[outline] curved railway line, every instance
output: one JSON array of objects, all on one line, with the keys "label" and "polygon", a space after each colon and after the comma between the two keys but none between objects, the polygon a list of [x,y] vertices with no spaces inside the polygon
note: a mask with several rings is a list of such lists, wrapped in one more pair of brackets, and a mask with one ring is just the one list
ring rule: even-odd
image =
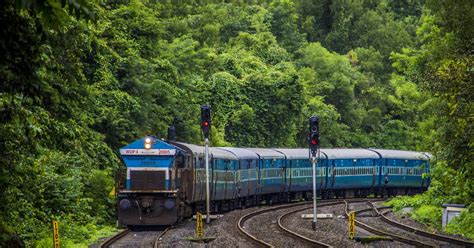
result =
[{"label": "curved railway line", "polygon": [[396,221],[386,216],[386,213],[390,212],[391,210],[381,212],[372,202],[370,202],[372,209],[376,212],[377,216],[380,216],[383,221],[391,225],[399,228],[409,232],[415,234],[426,237],[431,239],[449,243],[466,247],[474,247],[474,243],[469,241],[456,238],[438,234],[432,233],[412,227]]},{"label": "curved railway line", "polygon": [[[433,245],[423,242],[401,236],[392,232],[382,231],[372,226],[361,221],[356,219],[355,222],[356,226],[357,226],[369,232],[377,235],[391,237],[391,238],[400,242],[418,247],[434,247]],[[349,215],[349,202],[345,201],[344,200],[345,206],[345,213],[348,218]],[[363,209],[359,211],[364,211],[367,209]]]},{"label": "curved railway line", "polygon": [[[292,225],[292,220],[301,212],[312,208],[312,202],[302,202],[296,203],[267,207],[246,214],[240,217],[237,222],[237,228],[246,238],[259,247],[279,247],[286,242],[295,242],[296,246],[309,247],[330,247],[337,246],[332,239],[320,236],[315,236],[303,229],[295,228],[294,221]],[[337,205],[343,215],[348,216],[350,208],[355,209],[356,216],[360,216],[355,221],[357,226],[372,234],[377,235],[390,237],[395,241],[417,247],[474,247],[474,243],[469,241],[444,235],[430,233],[398,222],[385,215],[391,211],[389,207],[377,206],[373,202],[387,200],[383,198],[371,198],[373,199],[325,200],[319,201],[318,207],[328,207]],[[100,244],[98,247],[126,247],[132,245],[141,245],[149,247],[158,247],[161,239],[170,228],[167,228],[161,231],[147,232],[135,232],[128,229],[122,231]],[[268,229],[267,234],[256,231],[255,226],[267,223],[272,227]],[[277,234],[279,237],[269,239],[268,232]],[[362,203],[365,203],[371,206],[360,209]],[[366,212],[372,213],[369,216],[365,215],[359,215]],[[286,239],[291,241],[282,241]]]},{"label": "curved railway line", "polygon": [[[453,245],[465,247],[474,247],[474,243],[460,239],[443,235],[435,234],[420,230],[398,222],[384,215],[390,211],[389,207],[378,207],[374,205],[373,201],[382,200],[386,199],[375,199],[371,200],[363,199],[355,199],[351,200],[329,200],[320,202],[317,207],[322,207],[343,204],[345,204],[344,212],[347,217],[349,214],[349,204],[354,203],[366,203],[372,205],[368,208],[353,211],[357,214],[365,212],[372,212],[377,215],[373,217],[380,217],[380,220],[398,229],[401,229],[409,233],[409,235],[403,235],[398,232],[382,230],[369,224],[363,222],[359,220],[355,221],[357,226],[373,234],[377,235],[390,237],[399,242],[417,247],[428,247],[451,246]],[[295,209],[279,215],[277,219],[278,228],[284,235],[289,236],[312,247],[332,247],[331,245],[311,238],[294,231],[283,225],[283,220],[298,212],[313,208],[310,202],[301,202],[303,203],[288,204],[257,210],[242,216],[237,223],[237,228],[244,236],[255,244],[262,247],[275,247],[276,245],[263,240],[244,227],[244,224],[256,216],[275,211],[293,208]],[[415,236],[424,236],[418,238]],[[445,243],[438,243],[440,241]]]},{"label": "curved railway line", "polygon": [[[418,247],[435,247],[452,246],[473,247],[474,243],[448,236],[431,233],[403,224],[385,216],[385,214],[391,211],[390,209],[382,211],[383,209],[387,209],[387,207],[376,207],[374,203],[370,201],[367,202],[371,207],[355,211],[356,215],[368,211],[372,211],[376,213],[376,217],[380,217],[380,220],[388,224],[396,229],[400,229],[407,235],[403,235],[398,232],[383,230],[383,231],[373,225],[357,220],[355,221],[356,225],[367,231],[378,235],[390,237],[400,242]],[[349,213],[348,209],[350,202],[345,201],[345,213],[347,217]],[[445,243],[440,243],[440,241]]]},{"label": "curved railway line", "polygon": [[[120,246],[120,242],[124,241],[127,238],[131,239],[132,241],[128,240],[127,242],[130,243],[134,240],[137,239],[139,243],[140,243],[144,242],[143,237],[139,236],[138,238],[134,238],[138,232],[134,232],[129,229],[126,229],[116,234],[107,240],[98,245],[99,248],[107,248],[112,247],[116,245]],[[153,231],[157,234],[150,234],[147,236],[152,236],[153,241],[152,242],[154,248],[158,248],[159,246],[160,241],[162,238],[170,228],[171,227],[168,227],[161,231]]]},{"label": "curved railway line", "polygon": [[274,207],[267,208],[251,212],[243,216],[238,220],[237,225],[238,230],[247,238],[254,243],[260,246],[267,247],[274,247],[273,245],[268,243],[263,240],[256,237],[246,230],[245,231],[244,224],[245,222],[254,217],[262,214],[278,210],[310,204],[309,202],[303,202],[299,203],[287,204]]},{"label": "curved railway line", "polygon": [[[254,217],[260,215],[270,212],[311,204],[311,202],[304,202],[300,203],[287,204],[278,206],[255,211],[247,214],[241,217],[237,223],[237,228],[243,235],[254,243],[260,246],[267,247],[275,247],[275,246],[255,236],[245,229],[244,226],[245,222]],[[278,227],[285,235],[290,236],[296,239],[313,247],[332,247],[331,245],[315,240],[291,230],[283,225],[283,219],[294,213],[312,208],[312,205],[296,209],[279,216],[277,220]],[[327,200],[322,202],[317,206],[320,207],[331,206],[335,205],[344,204],[345,201],[341,200]],[[363,202],[368,201],[365,199],[354,199],[349,202]]]}]

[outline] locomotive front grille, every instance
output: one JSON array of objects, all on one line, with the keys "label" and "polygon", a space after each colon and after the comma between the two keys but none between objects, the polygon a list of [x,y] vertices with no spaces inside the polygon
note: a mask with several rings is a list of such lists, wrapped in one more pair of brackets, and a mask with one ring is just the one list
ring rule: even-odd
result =
[{"label": "locomotive front grille", "polygon": [[166,171],[130,171],[130,186],[132,190],[166,190]]}]

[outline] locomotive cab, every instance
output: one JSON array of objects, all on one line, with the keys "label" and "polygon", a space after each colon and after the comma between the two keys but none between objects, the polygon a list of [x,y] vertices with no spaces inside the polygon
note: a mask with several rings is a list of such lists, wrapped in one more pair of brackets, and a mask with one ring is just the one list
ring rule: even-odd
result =
[{"label": "locomotive cab", "polygon": [[183,160],[184,155],[182,150],[174,146],[164,142],[154,137],[145,137],[134,142],[120,149],[120,154],[125,165],[126,172],[117,195],[118,201],[118,222],[119,226],[171,225],[177,222],[178,218],[177,203],[178,189],[176,185],[175,174],[175,168],[182,167]]}]

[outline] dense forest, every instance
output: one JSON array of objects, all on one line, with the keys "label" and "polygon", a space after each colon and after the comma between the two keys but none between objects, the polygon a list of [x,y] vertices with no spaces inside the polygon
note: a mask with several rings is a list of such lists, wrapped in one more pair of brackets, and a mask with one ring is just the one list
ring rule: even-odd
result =
[{"label": "dense forest", "polygon": [[422,196],[397,198],[396,207],[415,206],[414,216],[439,230],[441,216],[440,207],[443,202],[468,204],[469,210],[448,227],[447,232],[464,234],[474,239],[474,166],[473,43],[474,9],[471,0],[337,0],[211,1],[89,0],[5,0],[0,2],[0,120],[0,247],[22,242],[28,246],[51,246],[50,222],[54,219],[60,220],[64,246],[85,245],[115,229],[114,197],[109,195],[114,183],[113,173],[122,165],[117,153],[118,148],[143,135],[166,136],[167,127],[175,125],[178,140],[194,143],[201,143],[198,112],[200,104],[211,104],[213,112],[212,146],[306,147],[307,117],[318,114],[321,119],[321,142],[323,147],[372,147],[428,151],[434,154],[431,189]]}]

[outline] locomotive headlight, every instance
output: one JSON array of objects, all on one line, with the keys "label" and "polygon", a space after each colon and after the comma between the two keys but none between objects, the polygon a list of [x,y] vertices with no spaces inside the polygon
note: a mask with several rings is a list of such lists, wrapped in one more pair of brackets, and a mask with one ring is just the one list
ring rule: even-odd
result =
[{"label": "locomotive headlight", "polygon": [[173,199],[166,199],[164,203],[164,207],[169,210],[174,208],[175,206],[175,200]]},{"label": "locomotive headlight", "polygon": [[145,139],[145,143],[144,145],[145,149],[151,149],[152,141],[153,140],[149,137],[146,137]]}]

